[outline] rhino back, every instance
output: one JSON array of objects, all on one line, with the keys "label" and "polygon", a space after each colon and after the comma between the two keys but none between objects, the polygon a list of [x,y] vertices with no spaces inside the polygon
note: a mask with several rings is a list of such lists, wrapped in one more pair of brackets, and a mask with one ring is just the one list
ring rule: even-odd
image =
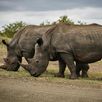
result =
[{"label": "rhino back", "polygon": [[[71,46],[72,46],[73,53],[76,59],[83,62],[92,62],[100,60],[102,57],[102,27],[97,27],[98,26],[94,27],[89,27],[85,30],[86,29],[80,29],[80,33],[78,34],[79,33],[75,33],[78,35],[74,35],[74,37],[71,42],[72,42]],[[70,39],[69,40],[70,42]]]},{"label": "rhino back", "polygon": [[66,52],[64,53],[72,52],[74,56],[75,59],[77,60],[90,62],[94,60],[98,60],[102,58],[102,26],[96,25],[88,25],[84,26],[74,25],[68,26],[64,25],[63,27],[63,25],[59,26],[59,25],[54,29],[53,29],[51,33],[52,33],[51,46],[58,52]]},{"label": "rhino back", "polygon": [[15,33],[12,39],[9,44],[12,48],[12,46],[17,46],[17,45],[22,33],[24,32],[22,31],[26,28],[24,27],[23,27]]}]

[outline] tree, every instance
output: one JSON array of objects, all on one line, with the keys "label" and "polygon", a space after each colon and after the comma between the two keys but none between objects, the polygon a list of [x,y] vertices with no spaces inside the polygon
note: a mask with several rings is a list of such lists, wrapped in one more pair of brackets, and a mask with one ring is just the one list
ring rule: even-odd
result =
[{"label": "tree", "polygon": [[69,18],[65,15],[63,16],[62,16],[58,19],[58,23],[63,23],[70,24],[74,24],[74,22]]},{"label": "tree", "polygon": [[40,25],[44,26],[45,25],[53,25],[59,23],[74,24],[74,22],[69,18],[65,15],[60,17],[59,18],[57,21],[52,22],[52,23],[47,20],[46,22],[42,22]]},{"label": "tree", "polygon": [[3,36],[9,37],[9,38],[13,37],[14,34],[21,28],[27,25],[23,22],[21,21],[19,22],[11,23],[7,25],[3,26],[3,29],[0,34]]}]

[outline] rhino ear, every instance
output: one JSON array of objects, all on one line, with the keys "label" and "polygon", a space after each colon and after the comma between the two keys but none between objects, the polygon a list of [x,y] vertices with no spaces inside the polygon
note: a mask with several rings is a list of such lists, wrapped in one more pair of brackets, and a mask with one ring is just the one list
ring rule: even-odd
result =
[{"label": "rhino ear", "polygon": [[4,40],[2,40],[2,43],[8,47],[9,47],[9,44]]},{"label": "rhino ear", "polygon": [[40,47],[43,43],[43,42],[42,38],[37,38],[37,41],[36,41]]}]

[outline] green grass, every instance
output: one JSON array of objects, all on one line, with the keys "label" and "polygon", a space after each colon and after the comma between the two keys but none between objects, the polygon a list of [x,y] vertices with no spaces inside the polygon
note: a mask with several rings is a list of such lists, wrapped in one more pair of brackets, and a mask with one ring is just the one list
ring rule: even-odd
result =
[{"label": "green grass", "polygon": [[67,72],[65,72],[65,76],[67,77],[63,78],[60,78],[54,77],[54,74],[58,71],[54,68],[55,69],[50,69],[50,68],[46,71],[48,72],[43,73],[40,77],[37,78],[33,77],[26,71],[21,68],[18,70],[20,71],[14,72],[7,71],[0,69],[0,77],[12,78],[16,78],[14,79],[18,78],[23,79],[21,78],[29,80],[35,80],[40,82],[44,82],[55,83],[60,85],[67,84],[65,85],[70,85],[76,87],[87,87],[98,88],[102,88],[102,78],[101,80],[102,76],[102,73],[91,73],[89,77],[90,78],[81,78],[74,80],[69,79],[68,76]]},{"label": "green grass", "polygon": [[16,72],[10,71],[6,71],[1,69],[0,72],[0,76],[3,77],[10,77],[14,78],[21,77],[30,77],[29,72],[28,74],[25,70],[21,70]]}]

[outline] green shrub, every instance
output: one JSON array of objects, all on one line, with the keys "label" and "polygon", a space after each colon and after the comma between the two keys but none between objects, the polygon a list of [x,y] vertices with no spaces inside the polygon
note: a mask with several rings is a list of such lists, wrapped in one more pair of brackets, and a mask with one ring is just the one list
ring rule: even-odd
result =
[{"label": "green shrub", "polygon": [[3,29],[0,33],[1,36],[5,36],[11,38],[12,38],[15,33],[21,28],[27,25],[23,22],[21,21],[19,22],[11,23],[7,25],[3,26]]}]

